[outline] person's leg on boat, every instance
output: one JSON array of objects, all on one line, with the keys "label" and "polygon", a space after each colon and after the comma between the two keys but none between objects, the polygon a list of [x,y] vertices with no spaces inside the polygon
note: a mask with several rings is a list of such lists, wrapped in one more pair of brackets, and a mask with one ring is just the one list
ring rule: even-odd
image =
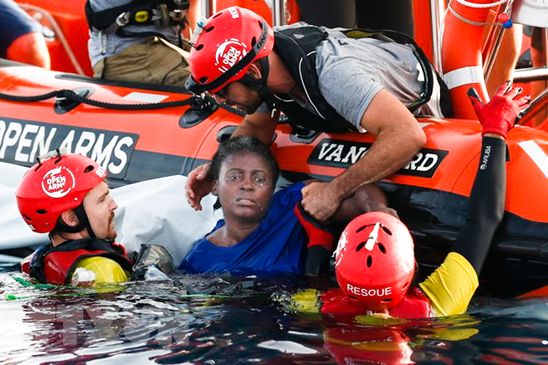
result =
[{"label": "person's leg on boat", "polygon": [[0,57],[41,67],[48,69],[51,67],[51,61],[47,45],[44,37],[42,33],[42,25],[32,18],[12,0],[0,0]]},{"label": "person's leg on boat", "polygon": [[523,26],[520,24],[513,24],[512,27],[502,30],[504,32],[498,54],[495,59],[489,77],[486,81],[486,86],[489,96],[492,97],[504,81],[509,80],[513,80],[513,77],[516,64],[520,55],[523,33]]}]

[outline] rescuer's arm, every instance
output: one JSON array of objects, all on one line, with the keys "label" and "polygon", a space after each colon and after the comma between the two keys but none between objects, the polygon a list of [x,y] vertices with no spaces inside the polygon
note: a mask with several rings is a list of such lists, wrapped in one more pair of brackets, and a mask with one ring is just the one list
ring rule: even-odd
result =
[{"label": "rescuer's arm", "polygon": [[521,88],[508,89],[509,83],[504,83],[488,105],[483,105],[475,90],[469,91],[470,98],[483,129],[482,147],[476,177],[470,194],[468,215],[464,226],[443,264],[428,278],[419,285],[429,298],[437,315],[448,315],[464,313],[478,285],[478,277],[489,250],[496,230],[502,220],[504,212],[506,187],[506,132],[511,129],[518,113],[526,107],[530,100],[528,96],[520,97]]},{"label": "rescuer's arm", "polygon": [[403,104],[387,91],[381,90],[373,99],[363,115],[361,121],[361,126],[376,137],[375,141],[368,152],[358,161],[344,172],[328,183],[314,182],[303,188],[303,205],[306,211],[320,221],[324,221],[330,218],[335,212],[344,198],[350,197],[361,185],[377,181],[405,166],[425,143],[426,139],[425,135],[417,121]]},{"label": "rescuer's arm", "polygon": [[276,128],[279,117],[279,112],[274,113],[274,115],[256,112],[256,113],[250,115],[246,115],[232,135],[233,136],[243,135],[256,137],[268,146],[272,143],[272,139]]},{"label": "rescuer's arm", "polygon": [[211,163],[207,163],[197,167],[190,172],[187,178],[185,186],[185,191],[187,200],[190,206],[196,210],[202,210],[201,201],[203,197],[204,197],[212,191],[213,182],[207,178],[207,174]]}]

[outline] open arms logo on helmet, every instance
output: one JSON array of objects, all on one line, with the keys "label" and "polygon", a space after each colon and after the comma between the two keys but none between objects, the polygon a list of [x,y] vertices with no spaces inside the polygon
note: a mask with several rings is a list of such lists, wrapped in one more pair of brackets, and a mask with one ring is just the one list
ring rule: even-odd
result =
[{"label": "open arms logo on helmet", "polygon": [[191,76],[187,79],[186,88],[194,94],[201,94],[205,92],[216,93],[228,84],[241,79],[245,76],[247,69],[253,62],[269,55],[273,48],[274,42],[274,34],[272,29],[264,19],[250,10],[237,7],[232,7],[220,11],[212,16],[204,23],[199,23],[193,39],[190,55],[190,64]]},{"label": "open arms logo on helmet", "polygon": [[[262,33],[260,38],[250,51],[233,63],[230,68],[223,69],[219,68],[222,73],[218,78],[208,83],[199,84],[193,81],[192,75],[187,79],[190,81],[186,85],[189,90],[195,94],[199,94],[216,89],[229,81],[234,76],[241,71],[247,66],[251,64],[264,46],[268,35],[268,25],[265,20],[262,23]],[[217,55],[220,49],[223,45],[220,45],[216,53]],[[234,59],[233,56],[228,58]],[[238,44],[243,45],[243,42]]]},{"label": "open arms logo on helmet", "polygon": [[41,185],[44,193],[50,197],[55,198],[61,198],[69,194],[71,190],[75,187],[75,180],[74,175],[67,167],[59,166],[52,169],[45,174],[42,180]]},{"label": "open arms logo on helmet", "polygon": [[85,156],[77,154],[65,154],[57,150],[40,157],[37,163],[30,168],[24,176],[16,192],[17,205],[24,220],[33,230],[39,233],[51,232],[55,227],[59,217],[63,212],[81,205],[87,193],[103,182],[106,177],[106,170],[95,161]]},{"label": "open arms logo on helmet", "polygon": [[227,71],[231,68],[240,60],[247,54],[246,45],[238,40],[233,38],[234,39],[225,40],[217,49],[215,57],[215,64],[218,68],[223,73]]}]

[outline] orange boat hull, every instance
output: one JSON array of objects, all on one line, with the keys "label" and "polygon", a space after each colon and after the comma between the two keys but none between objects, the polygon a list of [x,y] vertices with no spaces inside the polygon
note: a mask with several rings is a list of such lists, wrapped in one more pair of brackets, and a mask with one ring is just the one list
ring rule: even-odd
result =
[{"label": "orange boat hull", "polygon": [[[83,153],[95,159],[109,170],[111,183],[115,186],[173,174],[186,174],[198,165],[209,160],[217,148],[219,139],[226,138],[241,120],[241,116],[223,108],[214,107],[202,116],[203,120],[195,122],[195,113],[187,106],[141,111],[119,111],[81,104],[66,112],[56,111],[56,101],[52,99],[38,102],[14,102],[0,99],[0,161],[30,166],[37,156],[55,148],[66,147],[70,152]],[[423,253],[424,262],[436,263],[444,249],[448,248],[465,219],[467,200],[477,167],[480,148],[480,125],[476,120],[419,119],[428,138],[427,144],[407,166],[381,182],[392,204],[414,233],[420,250],[422,241],[425,252],[435,247],[431,254]],[[548,265],[546,254],[548,229],[548,132],[519,126],[509,132],[508,145],[509,150],[506,216],[500,235],[496,238],[497,252],[504,258],[513,258]],[[279,125],[271,148],[279,161],[282,172],[281,184],[309,178],[331,179],[365,154],[375,137],[368,134],[318,134],[311,137],[293,134],[289,125]],[[168,101],[189,99],[190,95],[179,92],[173,87],[136,85],[101,81],[1,61],[0,66],[0,93],[23,96],[38,95],[61,89],[89,89],[89,99],[118,104],[134,104],[141,100],[157,100]]]}]

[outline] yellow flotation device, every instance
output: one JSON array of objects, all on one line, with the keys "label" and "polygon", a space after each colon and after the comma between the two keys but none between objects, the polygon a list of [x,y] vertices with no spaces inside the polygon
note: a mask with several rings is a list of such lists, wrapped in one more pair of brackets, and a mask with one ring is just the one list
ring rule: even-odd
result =
[{"label": "yellow flotation device", "polygon": [[[92,284],[91,281],[88,285],[96,286],[105,283],[109,284],[129,281],[130,274],[124,270],[122,268],[119,263],[109,258],[97,256],[81,259],[78,263],[73,274],[72,281],[75,279],[74,275],[77,271],[79,267],[92,272],[96,275]],[[79,282],[85,285],[86,281],[78,279]]]}]

